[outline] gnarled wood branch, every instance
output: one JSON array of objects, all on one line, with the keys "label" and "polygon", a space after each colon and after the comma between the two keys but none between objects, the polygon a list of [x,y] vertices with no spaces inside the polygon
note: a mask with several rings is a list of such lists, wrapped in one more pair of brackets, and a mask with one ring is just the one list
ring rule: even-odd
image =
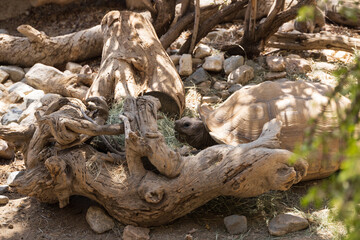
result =
[{"label": "gnarled wood branch", "polygon": [[[27,37],[17,37],[4,34],[0,34],[0,63],[18,65],[25,67],[30,67],[37,63],[41,63],[52,66],[72,61],[76,62],[99,56],[103,45],[100,26],[96,26],[85,30],[57,37],[50,37],[42,33],[28,25],[23,25],[18,28],[18,30]],[[14,54],[15,51],[18,54]]]},{"label": "gnarled wood branch", "polygon": [[300,50],[323,49],[329,49],[346,51],[352,53],[360,44],[360,39],[350,37],[341,35],[335,35],[331,33],[324,32],[315,34],[299,33],[288,33],[278,32],[272,36],[266,46],[283,49]]}]

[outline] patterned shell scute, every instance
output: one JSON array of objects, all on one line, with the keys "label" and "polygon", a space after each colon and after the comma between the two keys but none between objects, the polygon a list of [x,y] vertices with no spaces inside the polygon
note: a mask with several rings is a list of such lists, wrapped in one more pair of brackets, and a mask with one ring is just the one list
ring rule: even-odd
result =
[{"label": "patterned shell scute", "polygon": [[[347,98],[343,97],[336,101],[331,101],[329,105],[327,104],[329,100],[328,96],[334,89],[327,85],[318,83],[299,81],[275,81],[273,82],[267,82],[242,88],[236,92],[215,110],[206,105],[200,107],[199,112],[213,139],[219,143],[223,143],[231,145],[235,145],[252,141],[258,138],[261,133],[264,124],[274,118],[281,120],[283,124],[280,135],[281,147],[292,151],[299,144],[303,141],[306,128],[310,125],[310,120],[319,116],[325,105],[325,118],[318,119],[317,133],[330,132],[338,127],[337,109],[344,109],[351,103]],[[329,156],[324,156],[319,152],[314,158],[318,160],[310,159],[309,175],[321,173],[328,174],[327,170],[334,172],[339,166],[338,162],[333,163],[330,159],[323,161],[319,160]],[[339,140],[333,140],[328,143],[330,145],[328,155],[337,152],[339,147]]]}]

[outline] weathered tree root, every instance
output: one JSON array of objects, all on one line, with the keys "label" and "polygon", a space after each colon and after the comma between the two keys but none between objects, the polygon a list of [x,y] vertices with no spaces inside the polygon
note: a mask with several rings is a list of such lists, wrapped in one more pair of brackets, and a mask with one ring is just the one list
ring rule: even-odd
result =
[{"label": "weathered tree root", "polygon": [[[98,152],[86,144],[63,150],[57,150],[57,154],[49,156],[17,178],[12,185],[21,193],[35,197],[44,202],[54,203],[58,201],[61,207],[67,206],[70,195],[80,195],[88,197],[98,202],[106,208],[110,215],[123,223],[145,226],[153,226],[167,223],[186,214],[210,200],[221,195],[244,197],[250,197],[257,196],[269,190],[286,190],[299,181],[306,175],[307,165],[303,160],[298,160],[294,165],[287,162],[293,153],[286,150],[276,149],[279,145],[277,137],[280,131],[281,125],[278,121],[273,120],[264,126],[263,133],[256,141],[238,146],[218,145],[205,149],[195,156],[183,157],[169,149],[165,144],[163,136],[158,132],[156,122],[156,112],[160,105],[158,100],[150,96],[146,96],[136,99],[129,99],[125,104],[125,119],[134,119],[124,126],[128,135],[126,139],[126,164],[118,164],[110,163],[108,155]],[[43,148],[48,152],[54,152],[54,146],[48,145]],[[149,160],[151,168],[146,167],[144,160]]]}]

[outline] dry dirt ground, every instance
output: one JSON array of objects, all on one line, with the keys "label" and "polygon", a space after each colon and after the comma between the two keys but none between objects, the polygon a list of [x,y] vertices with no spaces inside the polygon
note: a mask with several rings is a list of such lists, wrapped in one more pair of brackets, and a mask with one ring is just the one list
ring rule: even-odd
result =
[{"label": "dry dirt ground", "polygon": [[[305,208],[300,206],[300,200],[311,186],[319,184],[319,181],[302,183],[294,186],[287,192],[273,192],[251,199],[219,198],[211,201],[206,205],[168,225],[151,228],[150,238],[162,240],[169,239],[184,239],[188,233],[195,239],[293,239],[332,239],[337,238],[340,225],[329,220],[326,203],[319,209]],[[23,196],[10,190],[6,195],[10,198],[10,202],[4,206],[0,206],[0,239],[117,239],[121,239],[123,224],[117,223],[115,229],[103,234],[97,234],[92,231],[85,220],[85,215],[88,207],[97,204],[81,196],[74,196],[67,207],[61,209],[56,205],[43,204],[30,197]],[[7,29],[11,35],[19,35],[16,31],[16,27],[22,24],[29,24],[51,36],[64,34],[83,29],[99,24],[105,13],[111,10],[124,8],[124,1],[109,0],[95,1],[86,0],[81,2],[64,6],[49,5],[42,7],[29,9],[26,13],[14,18],[0,21],[0,28]],[[309,229],[276,238],[269,235],[267,228],[267,222],[278,213],[289,212],[303,212],[309,220],[311,224]],[[236,236],[228,234],[223,223],[223,218],[232,214],[246,215],[248,222],[248,233]],[[20,156],[12,161],[6,161],[0,160],[0,184],[5,184],[9,172],[25,169]],[[95,66],[99,64],[100,57],[86,63]]]}]

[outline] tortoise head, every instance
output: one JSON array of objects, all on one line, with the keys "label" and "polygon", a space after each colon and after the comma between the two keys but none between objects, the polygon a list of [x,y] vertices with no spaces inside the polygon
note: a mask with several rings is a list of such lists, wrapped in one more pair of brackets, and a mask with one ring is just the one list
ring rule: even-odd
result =
[{"label": "tortoise head", "polygon": [[175,128],[174,128],[177,132],[177,138],[181,141],[185,140],[188,144],[198,149],[203,149],[209,146],[216,144],[216,143],[211,137],[206,128],[204,124],[200,119],[185,117],[184,117],[179,120],[175,121]]}]

